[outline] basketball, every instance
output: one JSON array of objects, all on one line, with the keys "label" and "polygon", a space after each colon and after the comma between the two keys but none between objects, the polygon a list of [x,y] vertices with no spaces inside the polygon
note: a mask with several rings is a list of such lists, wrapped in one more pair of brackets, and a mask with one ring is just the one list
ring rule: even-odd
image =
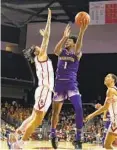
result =
[{"label": "basketball", "polygon": [[79,26],[81,26],[83,24],[87,24],[87,26],[90,22],[90,17],[88,13],[84,12],[80,12],[76,14],[78,15],[75,16],[75,23]]}]

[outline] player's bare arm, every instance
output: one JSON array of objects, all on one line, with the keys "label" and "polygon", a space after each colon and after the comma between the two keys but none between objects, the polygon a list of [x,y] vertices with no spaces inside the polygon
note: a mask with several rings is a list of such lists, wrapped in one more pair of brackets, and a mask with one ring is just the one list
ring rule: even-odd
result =
[{"label": "player's bare arm", "polygon": [[47,55],[47,50],[49,42],[50,35],[51,25],[51,11],[52,10],[48,9],[48,17],[46,26],[44,30],[40,30],[40,34],[44,37],[43,38],[41,46],[41,49],[40,56],[45,55]]},{"label": "player's bare arm", "polygon": [[96,116],[101,114],[105,111],[108,110],[109,106],[109,103],[105,102],[105,104],[100,108],[98,110],[91,114],[86,117],[86,121],[89,121],[90,120]]},{"label": "player's bare arm", "polygon": [[65,29],[64,32],[62,39],[59,41],[54,50],[54,54],[58,56],[59,56],[62,50],[63,46],[68,38],[69,38],[69,36],[71,32],[71,28],[69,24],[68,24]]},{"label": "player's bare arm", "polygon": [[80,32],[79,32],[77,40],[75,46],[75,54],[78,55],[81,51],[82,47],[83,39],[84,34],[88,26],[89,25],[83,24],[82,24],[80,28]]},{"label": "player's bare arm", "polygon": [[[107,115],[108,111],[106,110],[105,112],[104,110],[103,121],[107,121],[108,120]],[[95,108],[98,109],[102,107],[102,105],[98,103],[98,104],[95,105]]]},{"label": "player's bare arm", "polygon": [[107,91],[107,94],[105,95],[107,95],[104,105],[98,109],[98,110],[91,114],[86,117],[86,121],[87,121],[93,118],[98,115],[99,115],[105,111],[109,111],[108,110],[110,103],[109,104],[108,100],[112,99],[113,96],[115,91],[113,88],[109,88]]}]

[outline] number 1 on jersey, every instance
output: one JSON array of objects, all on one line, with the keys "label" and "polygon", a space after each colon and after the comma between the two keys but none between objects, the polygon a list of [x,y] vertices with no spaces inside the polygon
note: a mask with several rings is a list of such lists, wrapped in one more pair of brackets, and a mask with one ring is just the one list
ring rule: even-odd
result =
[{"label": "number 1 on jersey", "polygon": [[65,62],[64,69],[68,68],[67,67],[67,62]]}]

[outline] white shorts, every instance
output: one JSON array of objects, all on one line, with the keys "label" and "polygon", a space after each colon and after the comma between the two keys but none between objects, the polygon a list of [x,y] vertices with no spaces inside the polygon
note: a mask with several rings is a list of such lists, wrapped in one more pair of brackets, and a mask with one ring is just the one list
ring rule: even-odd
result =
[{"label": "white shorts", "polygon": [[52,91],[50,91],[50,89],[44,86],[39,86],[41,87],[37,87],[37,89],[35,91],[35,100],[34,109],[41,111],[47,112],[47,111],[49,108],[51,104],[52,100]]},{"label": "white shorts", "polygon": [[108,129],[108,132],[112,133],[116,135],[117,135],[117,124],[116,126],[112,123],[110,123],[110,125]]}]

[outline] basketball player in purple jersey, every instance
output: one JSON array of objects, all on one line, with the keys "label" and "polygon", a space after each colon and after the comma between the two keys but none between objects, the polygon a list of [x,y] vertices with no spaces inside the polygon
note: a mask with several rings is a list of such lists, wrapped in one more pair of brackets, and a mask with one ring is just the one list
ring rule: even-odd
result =
[{"label": "basketball player in purple jersey", "polygon": [[[76,116],[75,118],[77,131],[76,136],[76,138],[74,144],[75,148],[80,149],[82,148],[81,138],[81,134],[83,125],[83,116],[82,105],[81,96],[78,89],[77,84],[78,86],[77,79],[77,73],[79,66],[79,62],[82,55],[82,53],[81,51],[83,38],[85,31],[86,30],[88,26],[87,25],[83,25],[80,27],[80,31],[78,37],[72,36],[70,36],[70,34],[71,30],[69,25],[66,26],[66,27],[62,38],[56,46],[54,52],[58,57],[58,62],[56,74],[55,85],[55,92],[53,100],[52,116],[51,125],[51,140],[53,148],[55,149],[58,147],[58,143],[56,135],[56,130],[57,124],[59,120],[59,116],[63,103],[66,98],[69,98],[74,108]],[[65,46],[64,48],[62,47]]]}]

